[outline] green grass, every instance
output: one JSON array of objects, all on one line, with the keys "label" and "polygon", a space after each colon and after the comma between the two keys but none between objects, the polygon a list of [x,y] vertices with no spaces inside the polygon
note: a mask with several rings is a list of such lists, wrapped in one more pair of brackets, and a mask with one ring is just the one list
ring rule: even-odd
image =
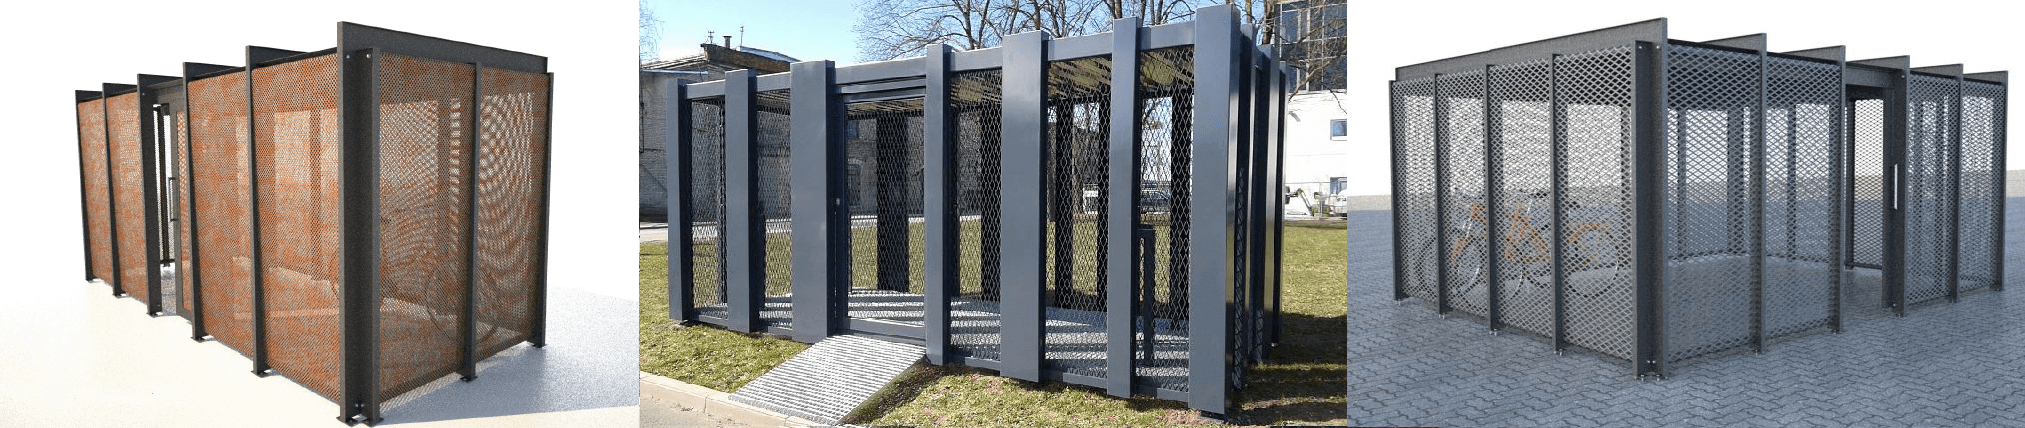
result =
[{"label": "green grass", "polygon": [[[1284,317],[1283,339],[1271,362],[1251,367],[1251,384],[1239,394],[1241,410],[1232,423],[1268,425],[1344,425],[1345,391],[1345,231],[1342,221],[1289,223],[1286,227],[1282,268]],[[1067,425],[1170,425],[1199,423],[1194,411],[1178,402],[1141,397],[1127,400],[1110,397],[1098,389],[1056,382],[1034,383],[993,376],[991,371],[964,367],[939,367],[918,364],[847,419],[848,423],[879,425],[1000,424]],[[641,368],[645,371],[729,393],[807,346],[776,337],[735,333],[716,328],[676,325],[667,318],[665,244],[641,244]],[[875,241],[868,230],[858,230],[853,247]],[[965,224],[958,233],[975,234],[975,226]],[[910,239],[919,239],[918,227],[910,231]],[[1078,263],[1078,273],[1095,267]],[[973,277],[959,279],[967,285],[976,283]],[[1155,275],[1166,276],[1164,262]],[[1095,232],[1078,227],[1077,235]],[[1163,236],[1155,248],[1168,245]],[[919,269],[918,256],[909,265]],[[966,286],[965,295],[978,291]]]}]

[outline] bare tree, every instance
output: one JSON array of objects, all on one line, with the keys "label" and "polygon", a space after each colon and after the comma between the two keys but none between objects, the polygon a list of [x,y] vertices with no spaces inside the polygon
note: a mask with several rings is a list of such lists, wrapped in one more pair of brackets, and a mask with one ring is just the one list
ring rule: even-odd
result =
[{"label": "bare tree", "polygon": [[642,63],[658,59],[659,49],[659,41],[661,37],[661,27],[662,21],[657,17],[651,4],[644,0],[638,2],[639,16],[638,42],[639,56],[638,60]]}]

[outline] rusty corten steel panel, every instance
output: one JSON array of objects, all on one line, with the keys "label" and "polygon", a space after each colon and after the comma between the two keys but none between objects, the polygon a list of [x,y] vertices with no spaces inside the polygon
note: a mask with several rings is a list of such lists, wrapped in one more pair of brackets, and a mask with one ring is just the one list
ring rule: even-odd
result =
[{"label": "rusty corten steel panel", "polygon": [[104,99],[99,99],[77,104],[78,126],[84,182],[84,200],[87,213],[90,241],[88,245],[91,256],[91,275],[117,288],[118,279],[113,276],[113,260],[111,254],[112,235],[110,228],[110,210],[108,190],[108,161],[106,157],[106,145]]},{"label": "rusty corten steel panel", "polygon": [[459,369],[462,355],[462,319],[464,310],[469,192],[473,73],[471,65],[389,54],[380,57],[379,122],[379,296],[379,397],[390,399]]},{"label": "rusty corten steel panel", "polygon": [[177,192],[176,240],[177,246],[175,258],[178,272],[175,278],[177,282],[176,293],[180,301],[178,312],[192,310],[192,294],[189,287],[193,280],[188,274],[191,270],[191,261],[195,259],[192,244],[192,230],[189,222],[193,208],[191,198],[190,161],[186,154],[190,153],[189,130],[187,125],[188,111],[179,111],[173,115],[171,127],[175,129],[175,147],[173,161],[176,168],[174,175]]},{"label": "rusty corten steel panel", "polygon": [[253,354],[251,289],[252,285],[251,206],[250,184],[246,173],[250,170],[246,123],[246,84],[244,71],[190,82],[186,87],[190,109],[190,143],[194,174],[190,176],[196,193],[191,205],[196,215],[198,252],[195,264],[201,278],[204,330],[221,343],[248,355]]},{"label": "rusty corten steel panel", "polygon": [[144,253],[147,246],[145,229],[141,145],[137,93],[128,93],[107,99],[108,143],[111,150],[108,160],[111,166],[109,178],[113,189],[113,215],[117,217],[116,228],[113,232],[121,250],[117,262],[120,267],[119,289],[136,299],[147,304],[148,294],[146,287],[148,270],[154,267]]},{"label": "rusty corten steel panel", "polygon": [[332,54],[254,69],[253,76],[255,167],[258,191],[259,247],[268,357],[274,370],[329,398],[339,397],[342,354],[340,344],[343,327],[339,311],[342,282],[342,155],[339,72],[342,60],[338,55]]},{"label": "rusty corten steel panel", "polygon": [[482,71],[479,119],[478,206],[475,219],[478,228],[475,259],[478,359],[482,359],[530,338],[540,239],[545,157],[549,82],[546,75],[488,68]]}]

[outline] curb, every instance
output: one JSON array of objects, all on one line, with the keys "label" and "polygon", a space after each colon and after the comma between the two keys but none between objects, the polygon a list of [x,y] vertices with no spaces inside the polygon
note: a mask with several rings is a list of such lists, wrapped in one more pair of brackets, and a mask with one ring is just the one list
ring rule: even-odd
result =
[{"label": "curb", "polygon": [[730,394],[678,381],[651,373],[641,372],[639,377],[640,393],[656,398],[673,402],[680,406],[697,409],[708,416],[725,419],[738,424],[764,426],[818,427],[827,425],[728,400]]}]

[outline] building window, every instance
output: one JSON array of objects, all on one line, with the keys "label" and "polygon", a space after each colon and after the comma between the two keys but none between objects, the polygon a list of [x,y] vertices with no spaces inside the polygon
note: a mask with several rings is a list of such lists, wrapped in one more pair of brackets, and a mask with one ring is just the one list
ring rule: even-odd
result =
[{"label": "building window", "polygon": [[1342,140],[1347,139],[1347,119],[1335,119],[1330,121],[1330,136],[1331,140]]}]

